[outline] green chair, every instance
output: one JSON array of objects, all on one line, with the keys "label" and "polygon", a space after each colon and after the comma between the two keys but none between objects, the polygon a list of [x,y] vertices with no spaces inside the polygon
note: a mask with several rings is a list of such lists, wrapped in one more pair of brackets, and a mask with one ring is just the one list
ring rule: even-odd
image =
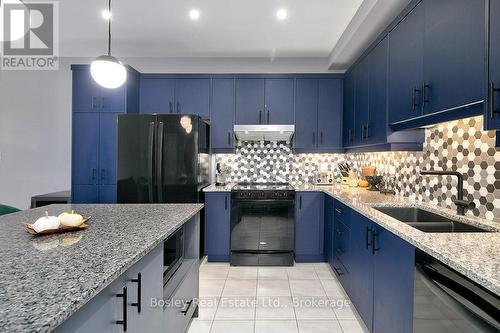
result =
[{"label": "green chair", "polygon": [[3,215],[12,213],[20,211],[19,209],[9,206],[0,204],[0,216]]}]

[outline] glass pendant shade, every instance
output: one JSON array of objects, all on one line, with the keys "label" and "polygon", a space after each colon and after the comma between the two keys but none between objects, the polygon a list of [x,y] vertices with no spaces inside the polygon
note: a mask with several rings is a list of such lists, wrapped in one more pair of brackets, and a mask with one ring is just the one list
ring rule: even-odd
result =
[{"label": "glass pendant shade", "polygon": [[93,78],[97,83],[103,87],[111,89],[120,87],[126,81],[127,77],[127,72],[125,67],[119,60],[112,56],[108,55],[102,55],[94,59],[94,60],[91,64],[91,74]]}]

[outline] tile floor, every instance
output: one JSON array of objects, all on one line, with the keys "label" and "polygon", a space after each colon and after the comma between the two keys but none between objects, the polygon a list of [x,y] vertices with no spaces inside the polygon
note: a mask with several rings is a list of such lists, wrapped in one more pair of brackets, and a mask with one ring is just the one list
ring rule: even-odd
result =
[{"label": "tile floor", "polygon": [[297,264],[293,267],[232,267],[224,263],[209,263],[205,260],[200,267],[200,292],[199,317],[192,321],[188,333],[320,333],[363,333],[367,331],[338,281],[326,263]]}]

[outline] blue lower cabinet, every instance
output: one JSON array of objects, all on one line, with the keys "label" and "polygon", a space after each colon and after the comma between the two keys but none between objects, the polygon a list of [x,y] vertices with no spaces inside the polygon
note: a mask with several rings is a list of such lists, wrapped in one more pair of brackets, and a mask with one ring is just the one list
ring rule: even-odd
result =
[{"label": "blue lower cabinet", "polygon": [[72,184],[72,203],[99,203],[99,196],[98,185],[78,185]]},{"label": "blue lower cabinet", "polygon": [[208,261],[229,261],[230,251],[230,206],[231,194],[228,192],[219,193],[206,193],[205,198],[205,253],[207,256]]},{"label": "blue lower cabinet", "polygon": [[411,333],[413,329],[413,306],[414,274],[414,264],[415,248],[410,244],[383,228],[377,226],[374,228],[375,236],[373,245],[375,249],[373,270],[373,333],[395,332],[402,333]]},{"label": "blue lower cabinet", "polygon": [[319,192],[297,192],[296,197],[295,236],[295,262],[313,262],[324,261],[324,194]]},{"label": "blue lower cabinet", "polygon": [[333,265],[334,257],[334,202],[333,198],[328,195],[325,195],[324,204],[324,212],[325,216],[324,218],[325,222],[324,233],[325,240],[324,247],[325,258],[327,262],[331,265]]}]

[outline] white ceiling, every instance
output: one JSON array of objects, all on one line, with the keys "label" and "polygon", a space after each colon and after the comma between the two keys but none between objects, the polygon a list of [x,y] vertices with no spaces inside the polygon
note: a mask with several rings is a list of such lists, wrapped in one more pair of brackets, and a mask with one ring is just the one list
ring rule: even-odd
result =
[{"label": "white ceiling", "polygon": [[[166,0],[113,0],[113,54],[119,57],[251,57],[277,58],[282,57],[327,58],[364,0]],[[100,12],[107,7],[107,0],[60,0],[60,55],[66,57],[90,57],[106,52],[107,24],[101,17]],[[195,22],[189,19],[188,11],[193,8],[201,10],[201,19]],[[288,19],[282,22],[276,19],[276,11],[282,7],[288,10]]]}]

